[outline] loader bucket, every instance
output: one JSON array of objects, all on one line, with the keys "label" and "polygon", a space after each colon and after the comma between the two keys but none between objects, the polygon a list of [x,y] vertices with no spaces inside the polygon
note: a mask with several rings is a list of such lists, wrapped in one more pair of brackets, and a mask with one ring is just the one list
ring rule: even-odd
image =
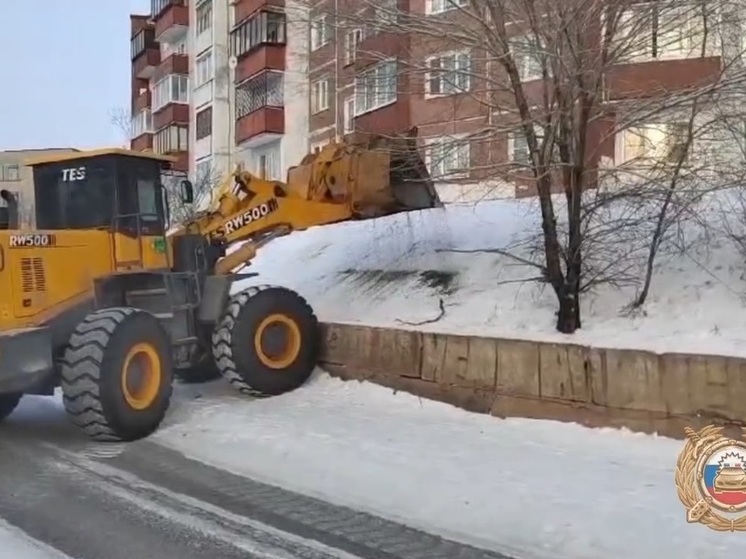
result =
[{"label": "loader bucket", "polygon": [[442,207],[443,205],[434,186],[433,182],[425,164],[416,148],[402,153],[392,154],[389,177],[393,196],[403,209],[409,211]]},{"label": "loader bucket", "polygon": [[366,142],[368,149],[386,151],[390,155],[389,182],[392,194],[398,206],[393,211],[411,211],[443,207],[428,170],[417,148],[417,127],[409,130],[405,135],[398,137],[390,137],[378,135],[367,135]]}]

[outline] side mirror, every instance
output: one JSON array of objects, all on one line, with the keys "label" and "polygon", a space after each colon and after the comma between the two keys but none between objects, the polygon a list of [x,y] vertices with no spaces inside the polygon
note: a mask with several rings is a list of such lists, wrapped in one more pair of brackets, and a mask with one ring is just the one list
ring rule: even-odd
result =
[{"label": "side mirror", "polygon": [[193,203],[194,199],[193,184],[188,180],[182,180],[180,183],[181,197],[182,203],[187,204]]}]

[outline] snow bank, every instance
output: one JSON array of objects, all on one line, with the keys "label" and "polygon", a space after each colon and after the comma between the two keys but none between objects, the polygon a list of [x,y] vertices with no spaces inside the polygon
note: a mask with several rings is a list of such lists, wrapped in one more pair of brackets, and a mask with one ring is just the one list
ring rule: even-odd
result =
[{"label": "snow bank", "polygon": [[0,559],[71,559],[70,557],[38,541],[31,538],[19,529],[0,519]]},{"label": "snow bank", "polygon": [[746,553],[746,539],[742,535],[716,533],[703,526],[686,524],[684,508],[677,499],[674,481],[674,464],[683,444],[679,441],[607,429],[591,430],[572,424],[520,419],[502,420],[461,410],[367,383],[345,382],[320,374],[301,390],[267,400],[221,399],[204,398],[181,404],[174,412],[175,423],[153,435],[155,440],[195,458],[230,471],[386,517],[417,528],[526,559],[633,559],[735,557]]},{"label": "snow bank", "polygon": [[[672,229],[659,259],[648,301],[643,309],[631,316],[623,311],[632,300],[639,286],[629,284],[619,288],[602,284],[583,298],[583,329],[568,337],[555,332],[556,300],[549,286],[535,282],[537,270],[508,256],[492,253],[459,253],[452,250],[499,249],[531,259],[542,257],[536,250],[536,235],[540,228],[536,200],[491,200],[473,204],[452,204],[443,209],[399,215],[372,221],[346,223],[313,229],[277,239],[261,250],[251,269],[261,275],[252,281],[279,283],[295,289],[308,298],[322,320],[385,326],[408,327],[400,322],[418,322],[436,317],[441,297],[447,312],[442,319],[419,329],[453,333],[510,337],[550,341],[567,341],[611,347],[648,349],[655,352],[680,351],[746,356],[746,337],[743,314],[744,260],[722,231],[703,230],[696,221],[708,212],[716,217],[713,205],[702,204],[685,226]],[[592,225],[594,243],[587,247],[589,262],[596,270],[608,268],[618,277],[641,279],[648,238],[639,232],[650,231],[654,222],[653,208],[627,204],[601,212]]]}]

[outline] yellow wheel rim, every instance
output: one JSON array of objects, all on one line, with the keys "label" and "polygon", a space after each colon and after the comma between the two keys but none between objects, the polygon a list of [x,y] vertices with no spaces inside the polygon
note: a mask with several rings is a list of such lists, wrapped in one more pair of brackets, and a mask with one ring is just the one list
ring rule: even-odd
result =
[{"label": "yellow wheel rim", "polygon": [[126,356],[122,370],[121,379],[122,392],[127,403],[134,410],[144,410],[151,406],[158,396],[162,380],[162,374],[161,361],[157,351],[153,346],[147,343],[141,343],[132,347]]},{"label": "yellow wheel rim", "polygon": [[277,313],[268,316],[260,322],[254,336],[254,346],[257,355],[262,364],[269,368],[278,370],[286,368],[294,362],[300,353],[302,337],[300,329],[295,320],[283,314]]}]

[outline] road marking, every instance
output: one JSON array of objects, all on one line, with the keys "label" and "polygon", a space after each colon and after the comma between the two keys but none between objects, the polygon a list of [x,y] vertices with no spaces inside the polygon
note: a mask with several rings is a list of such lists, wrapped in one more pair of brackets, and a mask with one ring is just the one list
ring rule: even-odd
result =
[{"label": "road marking", "polygon": [[[85,478],[88,483],[95,483],[106,493],[128,502],[134,506],[201,533],[253,555],[260,559],[299,559],[307,557],[311,559],[362,559],[361,557],[317,541],[284,531],[256,520],[240,515],[187,495],[174,492],[145,481],[131,473],[91,459],[50,443],[41,443],[63,457],[68,465],[61,464],[57,466],[79,474],[89,474]],[[231,524],[237,528],[231,530]]]}]

